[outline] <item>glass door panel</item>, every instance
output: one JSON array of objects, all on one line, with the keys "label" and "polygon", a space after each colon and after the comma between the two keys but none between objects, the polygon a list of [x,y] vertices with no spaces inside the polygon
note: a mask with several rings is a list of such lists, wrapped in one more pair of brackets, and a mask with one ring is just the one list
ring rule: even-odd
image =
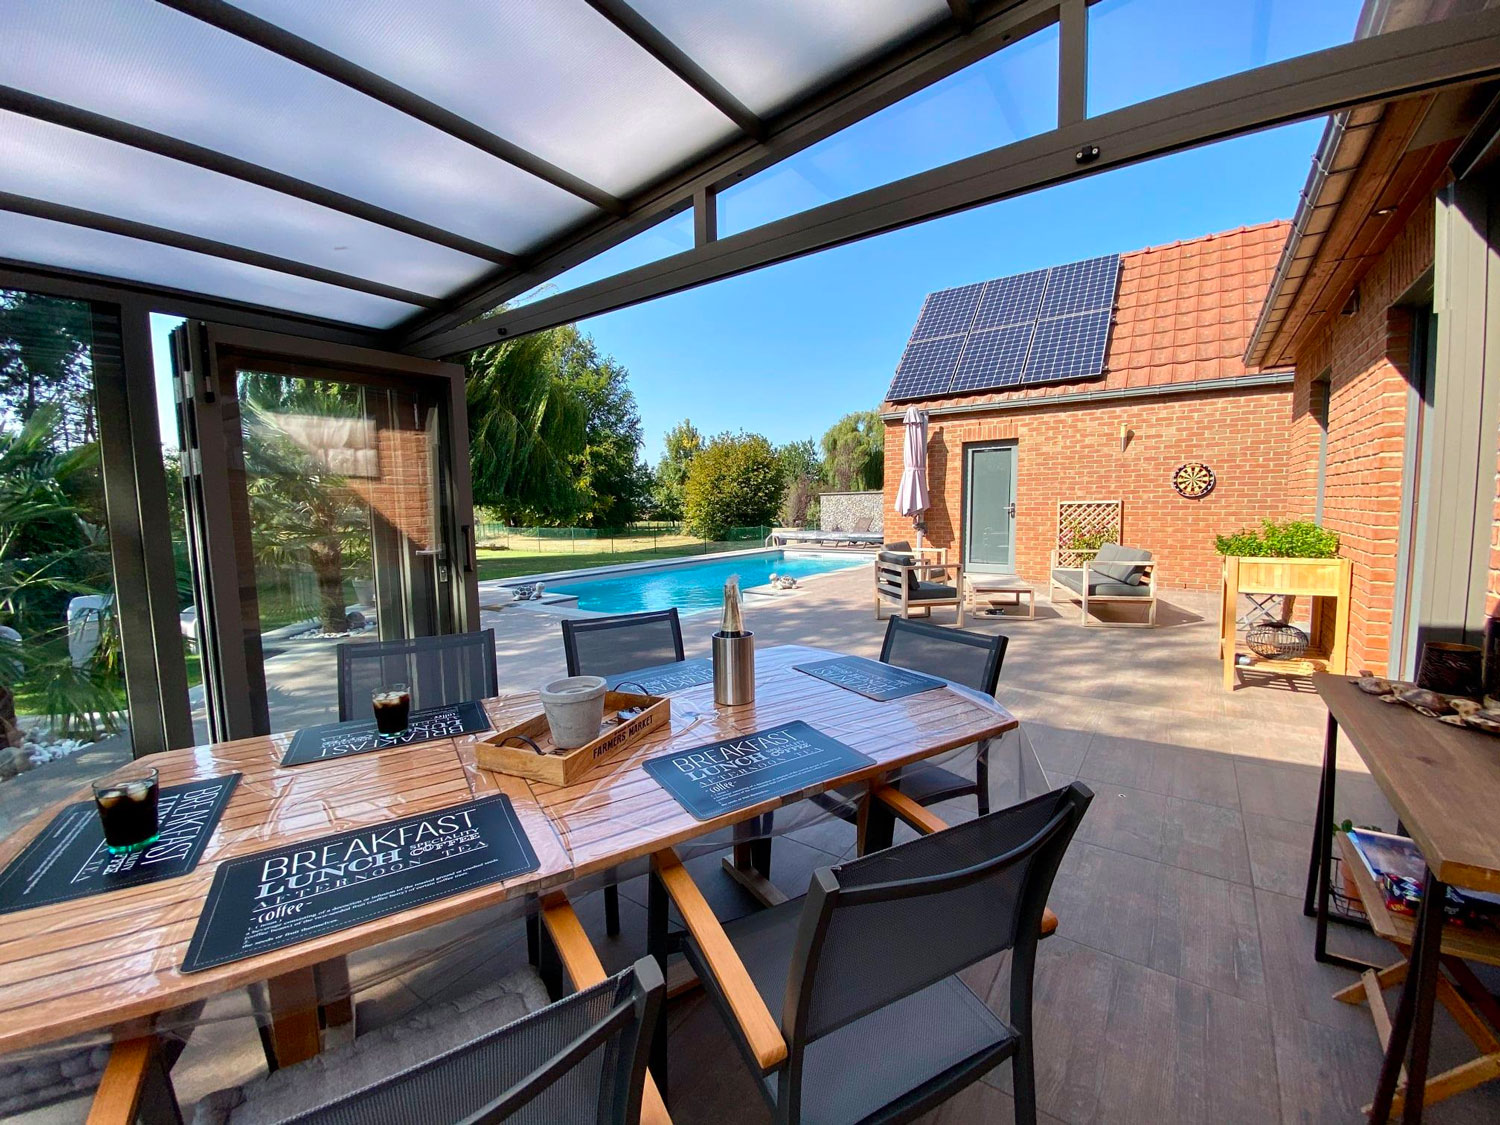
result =
[{"label": "glass door panel", "polygon": [[[448,377],[354,368],[210,347],[212,398],[200,393],[184,399],[184,410],[195,415],[201,453],[196,481],[186,488],[199,521],[195,567],[199,572],[205,675],[216,738],[290,729],[338,719],[337,646],[435,634],[472,627],[470,536],[465,465],[451,440],[455,394],[461,411],[462,384]],[[186,325],[182,345],[190,350],[193,325]],[[182,381],[184,395],[195,389],[190,379]],[[223,438],[214,450],[204,437]]]},{"label": "glass door panel", "polygon": [[1009,573],[1014,571],[1015,449],[1013,445],[967,447],[965,453],[964,568],[974,572]]}]

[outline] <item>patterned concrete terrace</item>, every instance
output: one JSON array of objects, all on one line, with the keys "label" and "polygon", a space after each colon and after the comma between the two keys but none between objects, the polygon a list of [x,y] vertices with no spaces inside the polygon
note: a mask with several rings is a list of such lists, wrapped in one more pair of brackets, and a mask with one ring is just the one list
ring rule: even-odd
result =
[{"label": "patterned concrete terrace", "polygon": [[[1039,597],[1036,620],[980,618],[971,626],[1011,636],[998,696],[1021,719],[1052,782],[1083,778],[1097,796],[1060,872],[1051,899],[1061,927],[1040,949],[1036,992],[1038,1083],[1044,1122],[1354,1122],[1372,1093],[1381,1054],[1367,1013],[1330,999],[1354,974],[1314,963],[1312,923],[1301,915],[1301,896],[1314,811],[1324,712],[1311,690],[1282,684],[1222,691],[1216,653],[1214,601],[1208,596],[1168,592],[1155,631],[1080,629],[1073,607],[1055,609]],[[404,950],[386,950],[353,966],[356,979],[386,976],[381,967],[409,964],[415,950],[443,951],[442,958],[382,981],[362,997],[360,1023],[370,1028],[524,963],[524,943],[518,923],[484,919],[430,933]],[[699,993],[673,1004],[671,1103],[677,1122],[762,1122],[770,1118],[713,1010]],[[800,642],[877,656],[883,627],[874,620],[867,567],[807,581],[802,589],[749,608],[760,644]],[[175,1071],[185,1108],[209,1090],[253,1076],[260,1064],[255,1032],[243,1017],[199,1028]],[[485,621],[499,632],[501,689],[531,688],[563,667],[556,619],[511,607]],[[776,841],[773,880],[791,895],[805,891],[808,874],[852,850],[852,830],[833,822]],[[622,967],[644,951],[645,886],[640,878],[623,887],[623,934],[604,937],[600,895],[582,898],[578,908],[608,968]],[[1352,750],[1341,757],[1337,815],[1393,829],[1395,818]],[[1011,1121],[1009,1065],[928,1117],[928,1121]],[[1500,1089],[1493,1085],[1435,1107],[1427,1119],[1438,1122],[1500,1121]],[[706,856],[689,864],[723,916],[741,912],[751,905]],[[1470,1057],[1453,1021],[1438,1011],[1435,1067]],[[970,985],[1003,1006],[1007,968],[1003,958],[970,970]],[[1389,962],[1395,950],[1366,934],[1335,927],[1334,944]],[[706,655],[713,616],[684,619],[689,655]],[[80,1102],[27,1118],[32,1122],[81,1120]],[[227,1017],[246,1008],[243,994],[215,1002],[213,1013]],[[939,809],[950,820],[972,815],[972,801]]]}]

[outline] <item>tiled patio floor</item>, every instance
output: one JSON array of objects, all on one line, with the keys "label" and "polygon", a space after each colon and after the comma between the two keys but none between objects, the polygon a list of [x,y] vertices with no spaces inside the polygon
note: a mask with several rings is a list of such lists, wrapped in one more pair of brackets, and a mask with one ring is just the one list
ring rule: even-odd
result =
[{"label": "tiled patio floor", "polygon": [[[1173,1122],[1355,1121],[1372,1092],[1380,1057],[1369,1016],[1330,998],[1355,975],[1314,963],[1312,923],[1300,914],[1325,715],[1315,695],[1280,685],[1221,691],[1212,597],[1168,592],[1156,631],[1080,629],[1073,609],[1038,600],[1037,620],[981,618],[969,624],[1011,636],[998,697],[1019,716],[1053,782],[1080,777],[1097,796],[1058,876],[1050,902],[1060,917],[1059,933],[1041,944],[1036,991],[1038,1082],[1044,1121]],[[673,1004],[671,1103],[677,1122],[762,1122],[769,1118],[711,1006],[697,993]],[[802,590],[750,611],[760,644],[800,642],[877,656],[883,626],[875,623],[867,569],[809,581]],[[364,1027],[396,1018],[428,998],[522,964],[525,946],[519,924],[468,924],[474,937],[445,959],[372,988],[359,1010]],[[174,1073],[184,1103],[256,1072],[260,1048],[247,1019],[200,1027]],[[532,687],[563,667],[555,622],[510,608],[497,616],[502,690]],[[773,880],[792,895],[804,891],[809,873],[851,849],[852,831],[834,822],[776,841]],[[645,887],[641,879],[624,886],[622,935],[604,937],[600,895],[576,904],[608,968],[622,967],[644,951]],[[1011,1121],[1009,1065],[930,1116],[942,1122]],[[1395,818],[1351,751],[1340,760],[1338,816],[1394,828]],[[1500,1121],[1500,1088],[1493,1086],[1444,1103],[1428,1114],[1436,1122]],[[689,865],[725,916],[751,906],[706,856]],[[1004,960],[972,969],[970,984],[1005,1009]],[[1395,960],[1391,946],[1337,926],[1332,941],[1380,960]],[[1460,1061],[1467,1043],[1439,1012],[1437,1063]],[[711,616],[684,619],[689,655],[706,655]],[[424,948],[441,947],[458,934],[452,926],[422,938]],[[80,1120],[76,1106],[30,1120]],[[226,1015],[245,1004],[237,995],[214,1003]],[[958,802],[939,811],[954,819],[973,814]],[[374,972],[380,959],[366,958],[355,977]]]}]

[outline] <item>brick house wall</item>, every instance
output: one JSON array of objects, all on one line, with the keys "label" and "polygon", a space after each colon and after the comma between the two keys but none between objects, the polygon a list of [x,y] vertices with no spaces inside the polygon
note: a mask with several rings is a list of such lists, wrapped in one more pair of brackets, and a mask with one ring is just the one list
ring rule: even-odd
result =
[{"label": "brick house wall", "polygon": [[[1243,354],[1290,228],[1287,222],[1272,222],[1124,254],[1104,379],[922,401],[929,414],[929,480],[934,506],[927,514],[928,541],[958,554],[962,543],[963,445],[973,442],[1017,441],[1016,569],[1036,584],[1046,581],[1049,552],[1056,546],[1058,501],[1121,499],[1124,542],[1152,550],[1160,565],[1160,583],[1167,588],[1216,589],[1222,576],[1213,536],[1257,524],[1261,518],[1309,515],[1299,496],[1288,501],[1288,454],[1292,450],[1293,390],[1289,382],[1253,387],[1213,383],[1262,373],[1245,368]],[[912,537],[912,524],[893,511],[902,462],[901,425],[887,421],[884,531],[889,541]],[[1185,461],[1203,461],[1217,474],[1216,490],[1201,501],[1185,500],[1171,487],[1171,473]],[[1130,395],[1114,400],[1068,401],[1060,396],[1081,393]],[[1122,451],[1121,426],[1133,435]],[[905,403],[885,406],[898,414]]]},{"label": "brick house wall", "polygon": [[412,549],[425,550],[434,546],[435,540],[432,517],[431,468],[433,453],[427,431],[387,428],[378,429],[376,437],[378,474],[372,478],[347,477],[348,487],[371,507],[373,511],[408,540]]},{"label": "brick house wall", "polygon": [[[1122,537],[1126,544],[1150,549],[1160,564],[1159,583],[1166,588],[1216,589],[1222,568],[1213,546],[1214,536],[1284,513],[1286,468],[1278,440],[1291,418],[1292,395],[1288,386],[1255,389],[1167,396],[1092,404],[1058,405],[997,414],[936,417],[929,422],[928,463],[932,506],[926,515],[928,541],[956,552],[961,539],[964,446],[971,443],[1016,442],[1016,573],[1038,585],[1047,581],[1049,556],[1056,544],[1059,501],[1122,499]],[[1216,472],[1215,490],[1202,500],[1183,499],[1171,485],[1171,473],[1185,461],[1203,461]],[[886,481],[900,480],[903,453],[902,426],[892,421],[885,430]],[[912,521],[895,513],[893,490],[886,489],[885,536],[891,540],[915,538]],[[1121,426],[1131,433],[1125,449],[1121,450]]]},{"label": "brick house wall", "polygon": [[[1312,512],[1317,490],[1318,425],[1313,413],[1316,380],[1328,376],[1328,429],[1322,524],[1340,535],[1340,553],[1352,561],[1349,667],[1384,672],[1389,669],[1401,513],[1401,500],[1413,319],[1411,311],[1395,304],[1432,265],[1434,228],[1431,208],[1418,208],[1398,237],[1371,264],[1359,284],[1359,308],[1352,316],[1332,315],[1298,348],[1289,467],[1289,494],[1301,511]],[[1492,593],[1500,580],[1492,571]]]}]

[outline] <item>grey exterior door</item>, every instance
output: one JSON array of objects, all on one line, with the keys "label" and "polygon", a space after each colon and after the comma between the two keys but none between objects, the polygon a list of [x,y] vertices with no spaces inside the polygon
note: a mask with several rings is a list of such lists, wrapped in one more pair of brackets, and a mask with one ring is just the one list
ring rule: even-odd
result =
[{"label": "grey exterior door", "polygon": [[967,571],[978,573],[1013,573],[1015,568],[1014,527],[1016,492],[1016,446],[1012,443],[964,446],[963,565]]}]

